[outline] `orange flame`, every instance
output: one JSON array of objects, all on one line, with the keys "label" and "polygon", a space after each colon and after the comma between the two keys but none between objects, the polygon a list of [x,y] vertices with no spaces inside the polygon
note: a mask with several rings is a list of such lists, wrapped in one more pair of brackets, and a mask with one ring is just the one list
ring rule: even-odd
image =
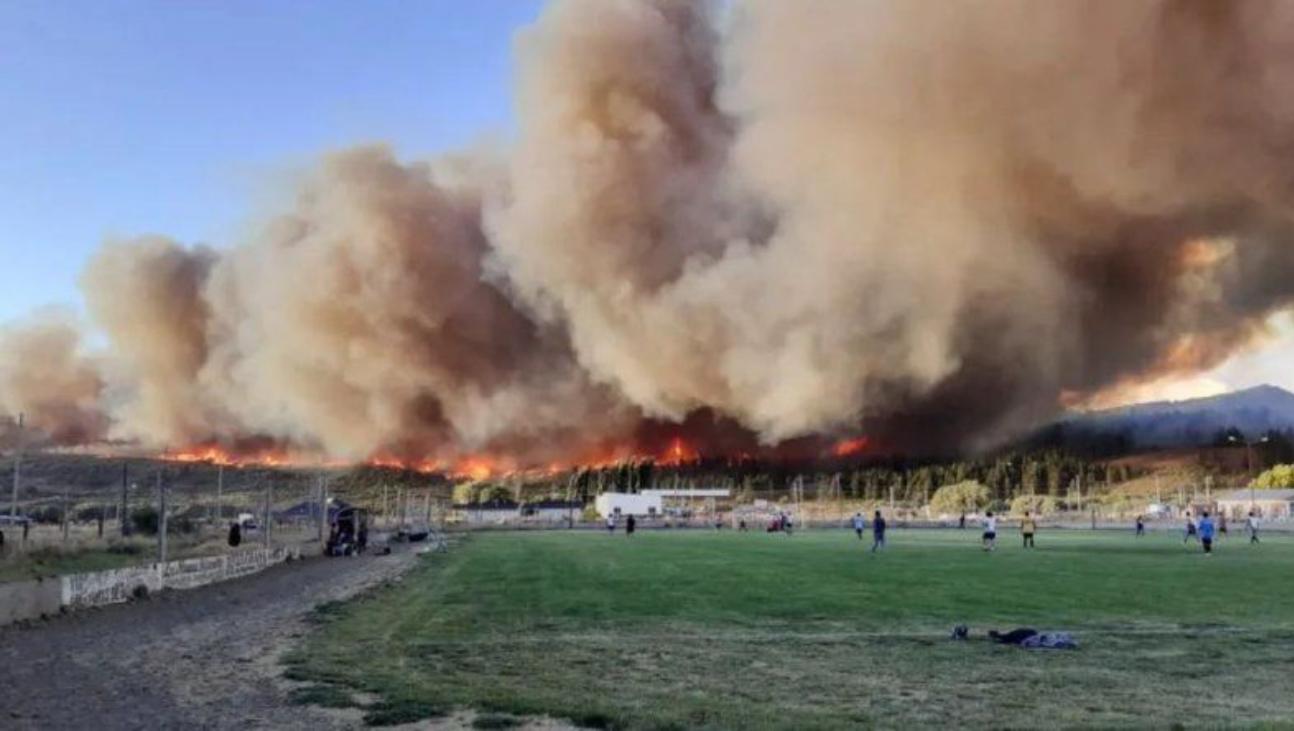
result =
[{"label": "orange flame", "polygon": [[681,437],[675,437],[667,451],[657,461],[663,465],[679,465],[687,462],[699,460],[700,456],[698,452],[687,444]]},{"label": "orange flame", "polygon": [[869,440],[867,436],[860,436],[855,438],[845,439],[840,441],[835,444],[832,450],[833,455],[840,458],[847,457],[862,453],[869,446]]},{"label": "orange flame", "polygon": [[247,454],[236,454],[217,444],[191,446],[179,451],[167,452],[160,456],[161,460],[190,463],[207,463],[219,465],[237,465],[282,466],[290,463],[289,454],[273,449],[266,449]]}]

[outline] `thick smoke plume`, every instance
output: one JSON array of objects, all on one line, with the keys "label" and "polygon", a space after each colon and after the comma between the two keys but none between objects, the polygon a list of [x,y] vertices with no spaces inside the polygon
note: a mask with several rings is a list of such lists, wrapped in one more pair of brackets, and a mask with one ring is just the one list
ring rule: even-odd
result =
[{"label": "thick smoke plume", "polygon": [[[83,280],[90,316],[110,343],[93,368],[65,325],[11,329],[0,365],[0,400],[72,440],[109,432],[157,445],[264,438],[347,457],[406,455],[448,460],[479,451],[525,463],[598,458],[674,422],[726,445],[861,430],[913,452],[985,446],[1052,416],[1063,402],[1146,379],[1205,370],[1263,334],[1265,319],[1294,302],[1294,6],[1280,2],[887,2],[753,0],[728,9],[680,0],[557,0],[516,39],[518,138],[504,148],[406,164],[380,146],[328,154],[297,192],[295,206],[228,249],[190,248],[159,237],[111,243],[90,263]],[[32,357],[59,364],[32,379]]]},{"label": "thick smoke plume", "polygon": [[58,310],[43,310],[22,321],[0,329],[0,407],[8,414],[22,414],[51,439],[65,444],[96,440],[103,436],[107,421],[99,405],[103,384],[96,366],[81,348],[81,334],[71,314]]}]

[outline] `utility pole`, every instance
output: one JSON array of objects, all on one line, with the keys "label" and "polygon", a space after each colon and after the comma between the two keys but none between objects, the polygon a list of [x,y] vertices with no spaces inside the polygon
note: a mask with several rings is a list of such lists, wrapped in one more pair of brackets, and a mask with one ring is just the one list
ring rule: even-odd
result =
[{"label": "utility pole", "polygon": [[128,537],[130,534],[130,529],[128,511],[128,462],[123,461],[122,465],[121,486],[121,498],[118,518],[119,522],[119,530],[122,537]]},{"label": "utility pole", "polygon": [[69,535],[69,497],[67,489],[65,487],[62,497],[61,524],[62,538],[62,542],[65,548],[68,541]]},{"label": "utility pole", "polygon": [[[17,442],[15,451],[13,475],[12,497],[10,511],[11,523],[17,525],[18,504],[20,488],[23,441],[24,413],[19,413],[17,420],[17,431],[16,438]],[[21,548],[25,549],[25,541],[26,531],[24,530]]]},{"label": "utility pole", "polygon": [[223,506],[222,502],[223,496],[223,482],[224,464],[218,465],[216,505],[216,525],[223,521]]},{"label": "utility pole", "polygon": [[272,546],[271,528],[272,492],[272,482],[267,481],[265,490],[264,501],[264,519],[262,529],[264,547],[269,550]]},{"label": "utility pole", "polygon": [[166,489],[161,477],[161,470],[159,467],[155,473],[156,490],[158,497],[158,541],[159,563],[165,563],[167,559],[167,535],[168,531]]},{"label": "utility pole", "polygon": [[318,478],[317,483],[318,508],[317,525],[317,541],[322,544],[325,539],[325,525],[327,521],[327,512],[326,489],[325,480],[321,472]]}]

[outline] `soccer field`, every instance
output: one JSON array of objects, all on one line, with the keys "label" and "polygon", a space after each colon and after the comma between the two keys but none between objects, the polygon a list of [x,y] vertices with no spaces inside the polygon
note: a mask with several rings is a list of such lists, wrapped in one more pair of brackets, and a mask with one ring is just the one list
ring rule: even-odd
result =
[{"label": "soccer field", "polygon": [[[959,724],[977,726],[1289,724],[1294,712],[1294,539],[1270,536],[1254,548],[1238,535],[1222,541],[1211,558],[1173,532],[1136,539],[1128,532],[1042,531],[1036,550],[1026,551],[1009,530],[996,553],[981,552],[975,531],[896,530],[879,556],[846,531],[815,531],[794,535],[689,531],[641,532],[633,537],[586,532],[482,533],[458,542],[449,553],[431,556],[399,584],[346,604],[323,607],[318,626],[289,658],[289,677],[316,682],[301,696],[344,705],[356,690],[382,698],[368,710],[372,723],[410,720],[460,708],[570,719],[582,725],[621,728],[828,728]],[[1018,626],[1072,631],[1081,645],[1078,651],[1023,650],[982,640],[984,631]],[[958,622],[971,626],[971,642],[950,642],[948,632]]]}]

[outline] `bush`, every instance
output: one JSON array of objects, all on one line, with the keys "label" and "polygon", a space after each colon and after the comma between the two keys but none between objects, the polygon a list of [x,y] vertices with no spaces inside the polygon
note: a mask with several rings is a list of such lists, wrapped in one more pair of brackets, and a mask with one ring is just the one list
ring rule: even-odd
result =
[{"label": "bush", "polygon": [[108,553],[124,555],[138,555],[145,552],[144,547],[136,543],[117,541],[110,543],[106,550]]},{"label": "bush", "polygon": [[959,483],[942,487],[937,490],[931,499],[930,506],[935,513],[949,514],[973,513],[988,505],[990,497],[988,488],[976,481],[964,481]]},{"label": "bush", "polygon": [[1042,495],[1020,495],[1012,500],[1010,506],[1010,512],[1019,515],[1027,511],[1035,515],[1047,515],[1055,512],[1057,508],[1057,503],[1054,497]]},{"label": "bush", "polygon": [[[157,534],[159,523],[159,514],[156,508],[151,506],[137,508],[131,512],[131,521],[134,533],[153,536]],[[185,534],[191,534],[197,530],[197,523],[189,517],[173,515],[168,511],[169,518],[167,525],[168,535]]]},{"label": "bush", "polygon": [[79,522],[94,522],[99,520],[101,514],[107,513],[102,506],[92,506],[94,507],[82,508],[75,513],[75,519]]},{"label": "bush", "polygon": [[1253,481],[1253,486],[1257,488],[1268,489],[1294,488],[1294,464],[1278,464],[1260,474]]},{"label": "bush", "polygon": [[156,535],[158,531],[159,519],[158,511],[149,505],[148,507],[137,508],[131,512],[131,524],[134,532],[146,535]]},{"label": "bush", "polygon": [[32,510],[27,514],[33,522],[41,524],[58,524],[62,522],[62,511],[60,507],[50,505]]}]

